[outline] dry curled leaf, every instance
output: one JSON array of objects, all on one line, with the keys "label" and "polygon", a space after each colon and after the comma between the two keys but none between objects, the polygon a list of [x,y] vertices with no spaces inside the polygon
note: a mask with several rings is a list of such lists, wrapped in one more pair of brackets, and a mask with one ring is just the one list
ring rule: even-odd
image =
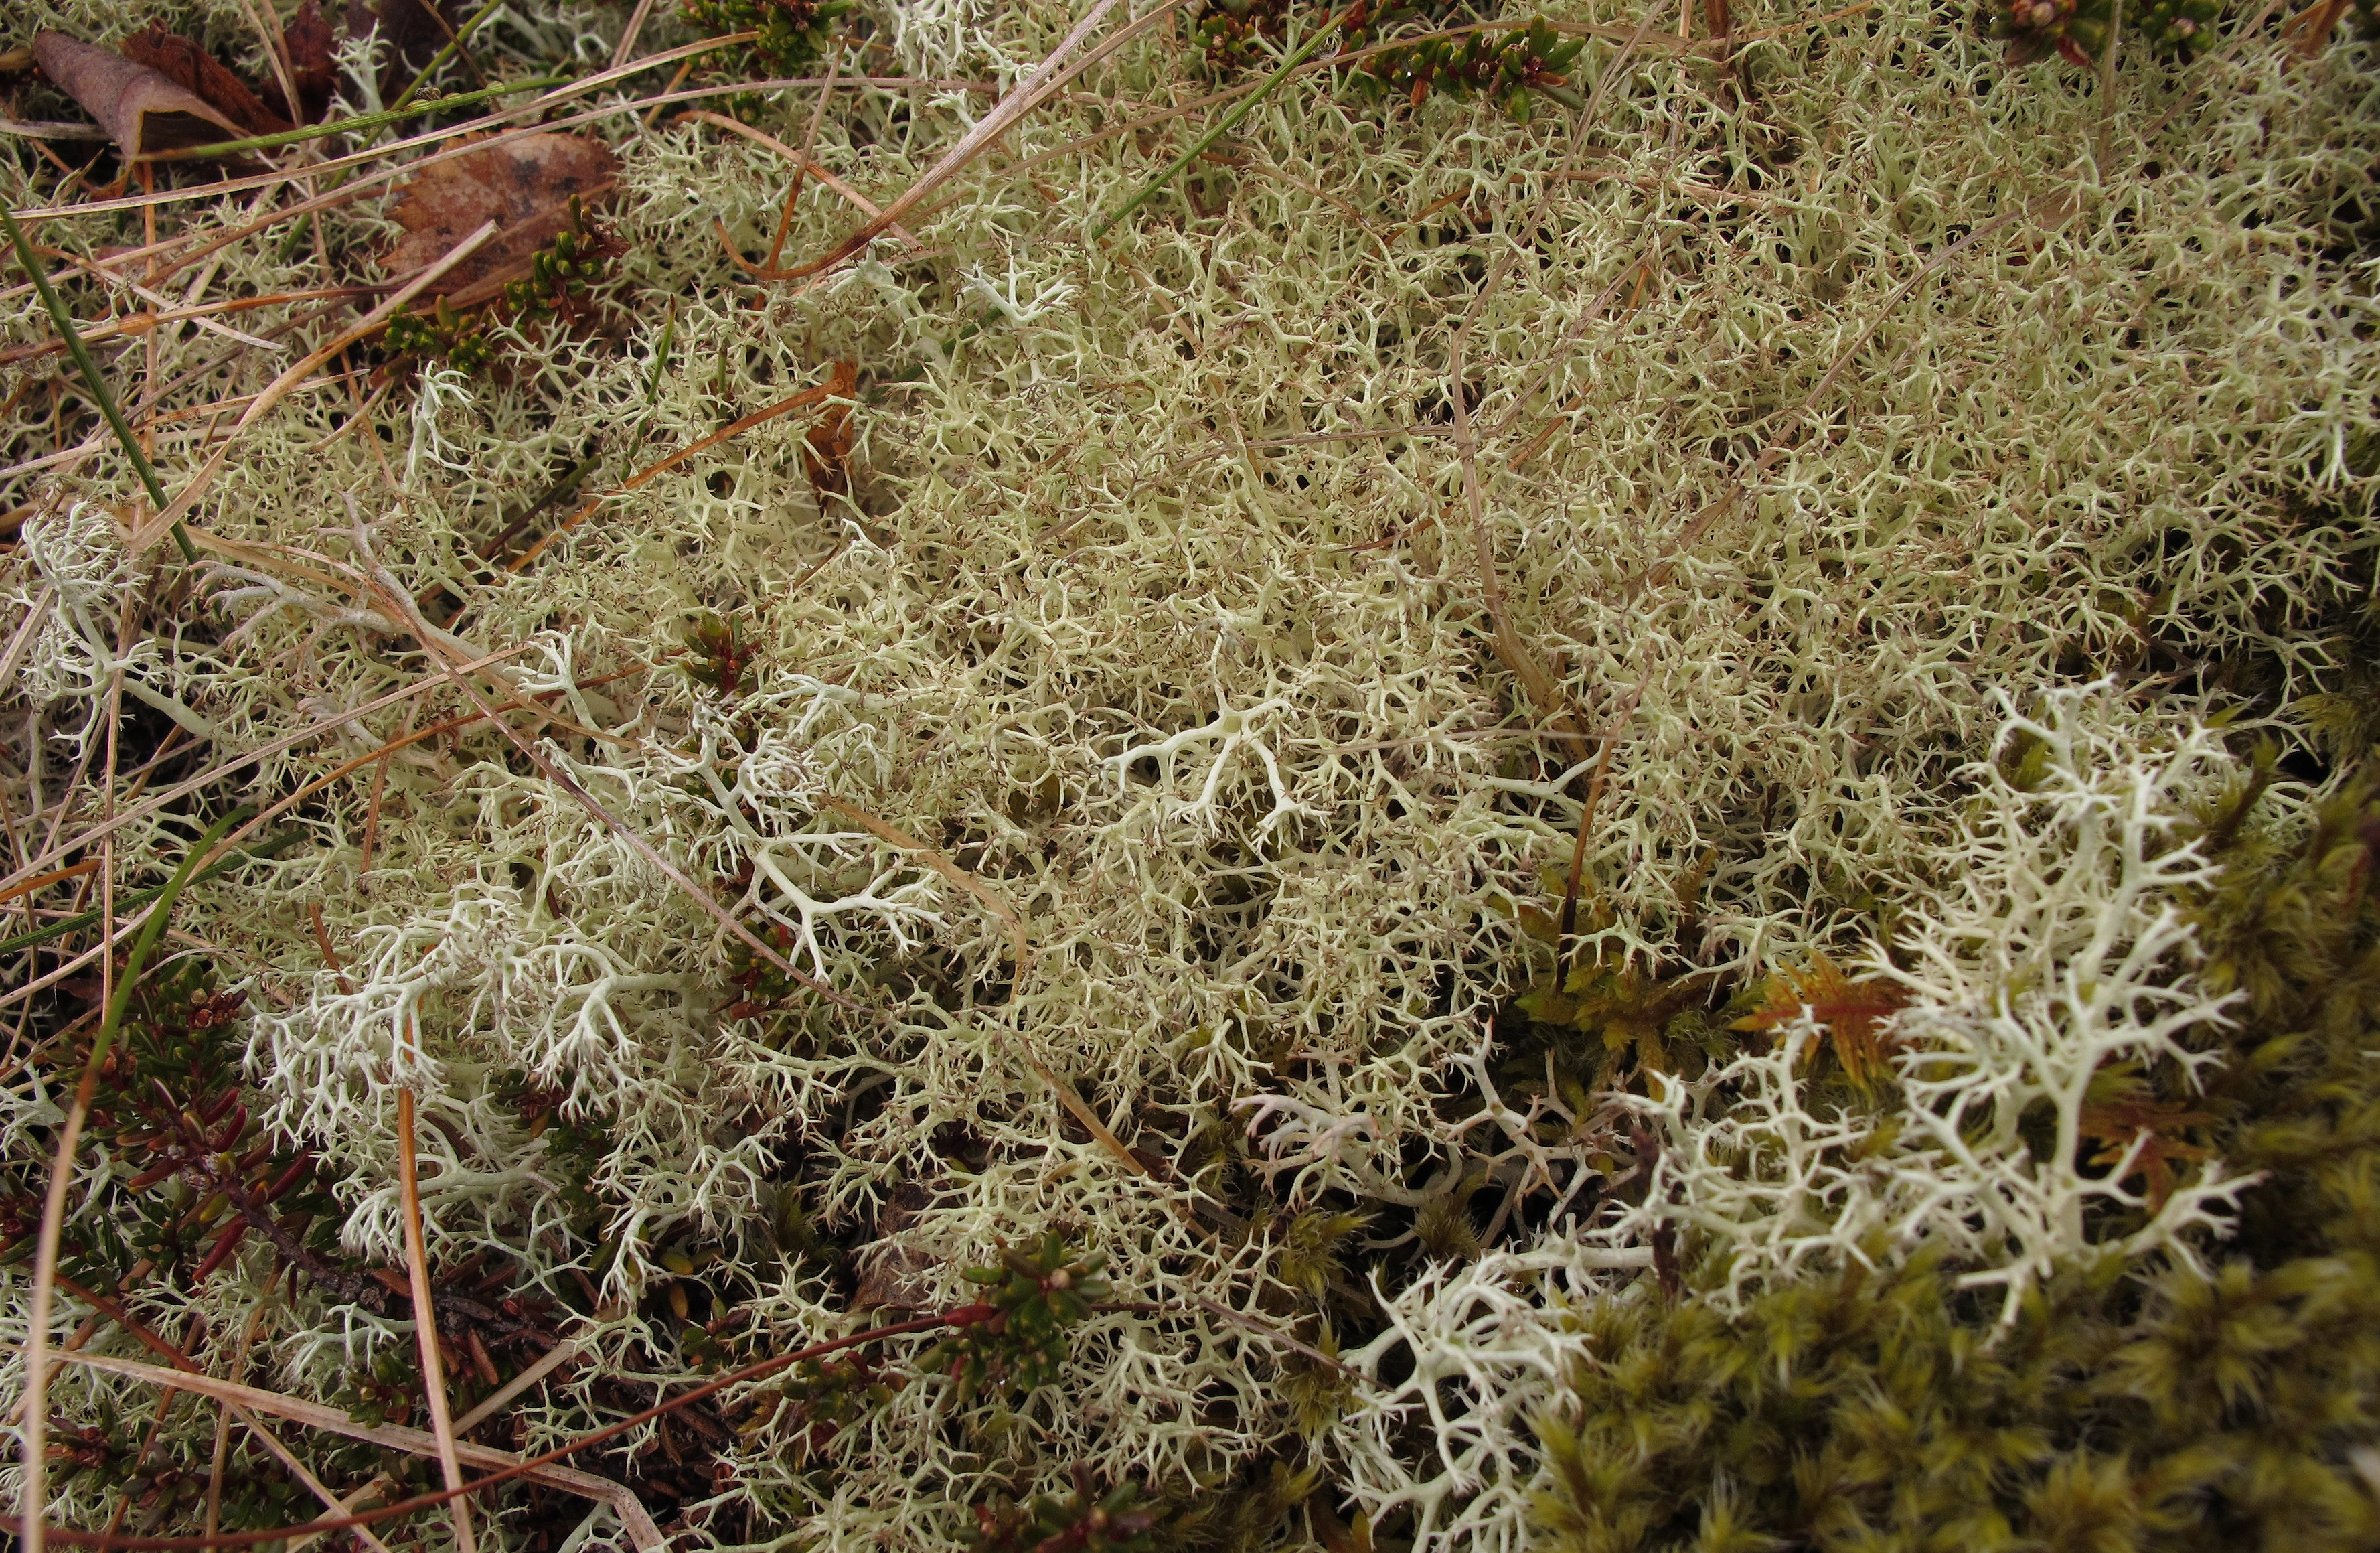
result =
[{"label": "dry curled leaf", "polygon": [[249,85],[191,39],[170,31],[153,20],[147,29],[125,38],[118,47],[123,56],[161,75],[200,98],[249,135],[276,134],[291,128],[290,122],[273,111]]},{"label": "dry curled leaf", "polygon": [[407,86],[436,52],[452,38],[475,6],[456,4],[432,5],[421,0],[376,0],[371,4],[349,4],[344,16],[348,34],[358,39],[376,32],[384,50],[379,85],[383,100],[392,100]]},{"label": "dry curled leaf", "polygon": [[2284,26],[2284,35],[2291,40],[2292,48],[2300,58],[2311,57],[2325,44],[2349,7],[2350,0],[2319,0]]},{"label": "dry curled leaf", "polygon": [[205,100],[155,70],[109,50],[53,31],[38,33],[32,48],[45,76],[75,99],[106,130],[128,158],[241,139],[250,133]]},{"label": "dry curled leaf", "polygon": [[833,362],[824,393],[831,400],[805,437],[803,451],[805,469],[822,505],[831,497],[848,495],[851,487],[847,459],[855,441],[849,424],[852,399],[857,391],[856,361],[840,361]]},{"label": "dry curled leaf", "polygon": [[337,83],[337,70],[334,55],[334,33],[318,0],[306,0],[283,29],[282,49],[299,101],[283,105],[284,116],[297,122],[319,121],[327,108]]},{"label": "dry curled leaf", "polygon": [[540,133],[477,149],[450,162],[433,165],[406,186],[392,214],[406,234],[382,261],[392,274],[408,274],[442,257],[486,221],[497,222],[498,234],[445,274],[431,289],[458,310],[493,300],[506,282],[528,272],[537,253],[572,223],[571,200],[590,210],[615,184],[619,164],[609,147],[590,138],[557,133]]}]

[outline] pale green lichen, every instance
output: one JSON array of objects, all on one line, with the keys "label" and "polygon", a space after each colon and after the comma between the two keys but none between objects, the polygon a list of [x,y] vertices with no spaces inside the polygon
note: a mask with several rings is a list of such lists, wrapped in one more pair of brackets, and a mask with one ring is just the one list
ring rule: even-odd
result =
[{"label": "pale green lichen", "polygon": [[[729,1541],[941,1547],[973,1525],[964,1507],[997,1487],[1062,1492],[1074,1465],[1157,1494],[1225,1485],[1309,1437],[1346,1506],[1432,1550],[1517,1547],[1536,1450],[1530,1418],[1587,1350],[1576,1314],[1651,1263],[1654,1225],[1672,1217],[1741,1254],[1738,1299],[1921,1245],[2010,1297],[2107,1253],[2080,1221],[2086,1201],[2125,1194],[2008,1128],[2112,1056],[2202,1061],[2180,1030],[2223,1009],[2164,912],[2201,883],[2174,819],[2226,760],[2221,738],[2350,685],[2340,619],[2368,587],[2374,442],[2370,53],[2344,39],[2309,61],[2254,36],[2187,69],[2128,61],[2111,111],[2054,63],[2010,74],[1963,14],[1902,0],[1804,28],[1803,10],[1742,6],[1734,80],[1663,43],[1666,23],[1623,64],[1636,13],[1554,4],[1544,14],[1602,29],[1575,74],[1619,72],[1574,139],[1565,120],[1434,100],[1411,112],[1304,77],[1266,100],[1204,165],[1100,245],[1078,239],[1172,153],[1131,135],[1081,138],[1212,84],[1165,27],[1119,51],[890,239],[816,285],[755,285],[718,248],[712,218],[748,259],[769,251],[787,169],[747,141],[668,117],[603,117],[624,165],[600,328],[505,341],[502,370],[479,382],[426,367],[335,436],[345,388],[299,394],[243,435],[194,525],[307,553],[315,578],[384,565],[522,692],[557,692],[545,755],[743,919],[786,929],[789,959],[881,1016],[848,1019],[799,997],[738,1017],[726,935],[552,779],[465,728],[328,789],[303,813],[315,842],[191,894],[176,940],[249,991],[251,1075],[277,1126],[323,1153],[355,1256],[396,1261],[396,1083],[418,1091],[431,1239],[453,1263],[481,1249],[551,1294],[576,1270],[625,1313],[605,1322],[597,1359],[521,1409],[520,1445],[565,1439],[616,1400],[601,1376],[666,1378],[682,1323],[659,1291],[699,1282],[784,1347],[849,1325],[851,1290],[779,1242],[789,1198],[906,1303],[965,1296],[959,1270],[999,1240],[1079,1228],[1127,1303],[1087,1323],[1059,1381],[989,1440],[942,1428],[938,1392],[905,1388],[813,1461],[760,1438],[717,1450]],[[11,621],[48,609],[8,694],[11,823],[54,809],[91,754],[113,661],[211,760],[257,748],[432,671],[406,623],[349,588],[227,559],[124,644],[115,608],[176,575],[122,557],[109,517],[136,493],[88,419],[55,426],[38,383],[8,410],[1,505],[29,516],[4,593]],[[1505,1004],[1546,962],[1594,752],[1549,739],[1490,644],[1450,410],[1462,393],[1478,432],[1489,553],[1513,631],[1612,742],[1585,863],[1593,948],[1712,972],[1716,988],[1815,949],[1878,943],[1916,995],[1896,1141],[1852,1168],[1881,1114],[1815,1113],[1764,1046],[1692,1089],[1646,1078],[1584,1107],[1497,1080]],[[863,6],[896,61],[936,83],[853,92],[822,120],[820,160],[873,198],[922,175],[986,109],[948,77],[1008,84],[1075,18],[1048,4]],[[591,491],[824,375],[839,359],[861,370],[848,495],[820,497],[806,469],[808,422],[776,421],[609,499],[516,578],[476,558],[501,519],[589,452]],[[313,240],[242,242],[169,284],[190,300],[374,275],[382,204],[327,215]],[[163,328],[106,358],[128,408],[253,393],[293,357]],[[1365,1320],[1286,1277],[1269,1218],[1246,1241],[1198,1216],[1210,1188],[1241,1217],[1365,1204],[1400,1217],[1346,1256]],[[327,1398],[404,1325],[309,1290],[273,1319],[253,1371]],[[418,726],[469,711],[446,690],[275,754],[221,784],[213,804],[284,791]],[[622,9],[509,6],[482,30],[483,64],[601,63]],[[1307,1344],[1343,1324],[1360,1377],[1321,1428],[1280,1368],[1293,1349],[1186,1301],[1245,1311]],[[2125,1254],[2204,1255],[2237,1178],[2209,1168],[2116,1242]],[[142,1290],[160,1327],[238,1331],[272,1261]],[[2009,715],[2053,743],[2105,679],[2071,760],[2034,794],[1974,766]],[[661,666],[706,611],[737,617],[760,652],[731,699]],[[1035,1064],[1073,1082],[1127,1143],[1184,1157],[1170,1178],[1126,1175],[1055,1101]],[[1627,1201],[1622,1110],[1650,1110],[1682,1196]],[[1014,905],[1029,956],[1005,921],[828,799],[936,846]],[[116,836],[128,880],[161,877],[198,827],[160,811]],[[564,1094],[591,1141],[583,1180],[505,1086]],[[813,185],[784,249],[825,251],[858,222]],[[166,12],[262,75],[240,6]],[[6,1119],[14,1171],[55,1125],[38,1070]],[[1823,1170],[1790,1213],[1755,1169],[1739,1180],[1730,1148]],[[32,24],[101,38],[132,19],[115,5],[30,7]],[[49,224],[44,239],[83,253],[139,239],[135,218]],[[153,1405],[131,1385],[74,1373],[62,1409]],[[1522,1204],[1461,1264],[1467,1192]],[[1516,242],[1450,384],[1450,340],[1481,277]],[[798,142],[807,89],[757,96],[744,111]],[[169,486],[198,464],[202,417],[156,437]],[[251,197],[199,197],[165,217],[205,227],[248,220]],[[1988,1105],[2002,1130],[1981,1150],[1936,1106]],[[47,329],[30,297],[0,301],[0,324],[26,342]],[[17,205],[55,188],[30,159],[6,165]],[[140,303],[78,282],[86,317]],[[697,1242],[719,1253],[698,1276],[662,1259]],[[317,902],[344,971],[325,966],[308,917]],[[107,1513],[94,1479],[57,1513]]]}]

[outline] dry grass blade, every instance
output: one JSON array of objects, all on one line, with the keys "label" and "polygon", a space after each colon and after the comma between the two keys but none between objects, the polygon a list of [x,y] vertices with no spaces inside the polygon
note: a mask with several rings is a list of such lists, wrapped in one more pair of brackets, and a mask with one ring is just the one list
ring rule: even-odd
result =
[{"label": "dry grass blade", "polygon": [[[624,114],[660,109],[679,103],[756,91],[821,85],[821,78],[790,78],[767,81],[716,84],[589,110],[545,124],[519,127],[382,169],[211,237],[201,231],[135,247],[110,255],[109,263],[119,265],[171,254],[172,262],[148,270],[151,279],[164,278],[272,228],[348,204],[393,180],[440,162],[539,134],[574,128]],[[14,213],[22,220],[50,219],[121,209],[142,209],[167,202],[180,191],[170,191],[79,205],[26,208]],[[376,159],[417,142],[402,143],[307,167],[302,175],[309,177]],[[200,191],[220,194],[293,182],[299,175],[285,174],[204,186]],[[526,108],[419,138],[421,146],[456,138],[475,128],[530,111]],[[845,88],[919,85],[903,78],[844,76],[841,81]],[[990,91],[971,81],[933,82],[954,90]],[[0,290],[0,301],[16,294]]]},{"label": "dry grass blade", "polygon": [[1020,985],[1031,963],[1026,922],[1020,912],[993,888],[930,846],[860,807],[832,796],[821,800],[824,805],[854,821],[889,845],[920,856],[930,868],[978,900],[1007,927],[1015,961],[1015,975]]},{"label": "dry grass blade", "polygon": [[[366,703],[350,711],[334,715],[170,787],[63,843],[52,845],[0,882],[0,888],[19,887],[37,871],[152,814],[241,770],[420,694],[445,682],[443,676],[432,675]],[[522,644],[460,666],[467,671],[476,671],[514,659],[532,650]],[[275,811],[268,809],[258,817],[266,819]]]},{"label": "dry grass blade", "polygon": [[1076,24],[1030,77],[1014,89],[958,143],[880,214],[851,234],[821,258],[789,273],[788,278],[798,278],[830,270],[860,252],[940,187],[968,165],[1057,90],[1061,72],[1083,43],[1123,0],[1099,0],[1091,12]]},{"label": "dry grass blade", "polygon": [[[834,80],[839,76],[845,50],[843,41],[839,39],[830,57],[826,82],[820,90],[804,138],[799,157],[782,208],[781,216],[762,269],[773,272],[777,268],[804,184],[805,170],[815,161],[817,140],[833,94]],[[877,214],[871,203],[865,211],[869,216]]]},{"label": "dry grass blade", "polygon": [[38,890],[53,884],[91,874],[100,866],[99,859],[91,859],[82,862],[39,875],[22,885],[0,893],[1,903]]},{"label": "dry grass blade", "polygon": [[[584,1350],[585,1338],[562,1340],[493,1392],[455,1424],[456,1435],[467,1435],[559,1367],[577,1357]],[[607,1319],[613,1312],[608,1310],[596,1313],[595,1320]]]},{"label": "dry grass blade", "polygon": [[0,650],[0,684],[10,683],[34,634],[57,599],[57,588],[54,583],[44,582],[34,597],[25,616],[13,631],[5,650]]},{"label": "dry grass blade", "polygon": [[[220,1528],[222,1495],[229,1450],[232,1412],[229,1403],[218,1403],[215,1428],[206,1492],[205,1530],[210,1535]],[[249,1351],[258,1330],[271,1309],[271,1293],[258,1302],[245,1325],[233,1360],[231,1378],[237,1380],[246,1374]]]},{"label": "dry grass blade", "polygon": [[1609,725],[1599,737],[1596,764],[1575,832],[1562,905],[1557,923],[1557,946],[1565,945],[1574,931],[1593,822],[1606,789],[1611,754],[1622,728],[1633,715],[1645,688],[1641,679],[1611,715]]},{"label": "dry grass blade", "polygon": [[419,1191],[414,1095],[410,1084],[401,1084],[397,1092],[398,1163],[403,1229],[412,1298],[419,1362],[439,1461],[447,1489],[458,1493],[449,1508],[457,1553],[474,1553],[476,1545],[467,1502],[459,1494],[464,1483],[448,1402]]},{"label": "dry grass blade", "polygon": [[[590,1475],[554,1467],[554,1463],[710,1397],[809,1360],[892,1338],[937,1331],[953,1324],[949,1316],[939,1314],[874,1327],[788,1352],[726,1373],[557,1448],[525,1459],[463,1442],[455,1449],[463,1459],[496,1469],[462,1487],[425,1494],[362,1513],[285,1526],[206,1537],[131,1537],[47,1527],[54,1540],[65,1545],[122,1550],[126,1553],[180,1553],[219,1547],[244,1547],[340,1530],[412,1513],[523,1476],[611,1502],[621,1513],[640,1550],[659,1550],[666,1545],[625,1487]],[[434,1454],[436,1440],[419,1430],[357,1425],[341,1410],[285,1398],[204,1376],[188,1376],[137,1363],[77,1353],[66,1361],[211,1396],[234,1396],[261,1411],[309,1424],[312,1426],[423,1455]]]},{"label": "dry grass blade", "polygon": [[826,403],[832,395],[832,384],[822,384],[805,389],[745,416],[646,467],[613,491],[589,499],[508,565],[507,569],[516,573],[525,569],[554,542],[595,512],[606,499],[632,492],[692,458],[759,425],[796,410]]},{"label": "dry grass blade", "polygon": [[619,70],[629,63],[636,44],[651,11],[653,0],[638,0],[614,48],[610,63],[612,70]]},{"label": "dry grass blade", "polygon": [[[334,1513],[344,1512],[347,1505],[312,1470],[250,1411],[225,1400],[226,1416],[237,1417],[282,1465],[328,1509]],[[392,1553],[386,1544],[368,1527],[352,1527],[352,1533],[370,1553]]]},{"label": "dry grass blade", "polygon": [[[309,165],[301,170],[258,175],[193,187],[78,204],[26,208],[17,213],[21,220],[35,221],[103,214],[195,201],[216,201],[226,195],[280,187],[300,177],[316,178],[493,129],[517,118],[533,119],[579,96],[654,67],[751,41],[749,32],[703,40],[641,59],[627,67],[580,79],[514,109]],[[481,147],[522,135],[547,132],[596,117],[645,110],[650,102],[633,102],[610,105],[556,123],[535,124],[472,142]],[[430,165],[435,156],[460,155],[473,148],[465,146],[382,168],[374,177],[343,190],[350,198],[379,182]],[[807,81],[738,82],[687,95],[735,92],[788,85],[814,84]],[[294,218],[301,211],[294,206],[275,214],[274,222]],[[146,253],[137,250],[115,256],[118,262]]]},{"label": "dry grass blade", "polygon": [[[222,1425],[235,1420],[249,1431],[298,1480],[335,1513],[347,1506],[311,1472],[249,1407],[228,1396],[215,1396]],[[205,1372],[185,1352],[161,1338],[115,1302],[61,1278],[59,1286],[116,1322],[184,1376],[203,1376]],[[215,1534],[226,1433],[219,1425],[214,1466],[209,1487],[208,1534]],[[246,1388],[238,1379],[256,1327],[270,1308],[269,1297],[250,1317],[238,1349],[230,1385]],[[372,1553],[390,1553],[385,1545],[367,1528],[357,1527],[356,1535]],[[175,1389],[196,1390],[178,1376],[160,1383]]]},{"label": "dry grass blade", "polygon": [[[395,1486],[395,1480],[383,1472],[369,1480],[364,1486],[338,1498],[330,1506],[335,1517],[344,1517],[378,1500],[383,1500]],[[285,1553],[302,1553],[321,1539],[319,1534],[291,1539]]]},{"label": "dry grass blade", "polygon": [[[1486,514],[1485,495],[1479,473],[1477,440],[1471,418],[1466,368],[1471,336],[1488,303],[1522,255],[1523,245],[1509,241],[1471,301],[1452,336],[1446,397],[1453,412],[1456,444],[1473,538],[1474,558],[1483,600],[1488,614],[1495,651],[1555,731],[1572,761],[1585,759],[1589,742],[1558,682],[1512,625]],[[1649,9],[1634,32],[1599,76],[1595,87],[1572,122],[1571,139],[1572,158],[1614,80],[1620,78],[1640,42],[1651,31],[1655,15]],[[1559,185],[1550,182],[1522,230],[1535,231],[1541,224]]]},{"label": "dry grass blade", "polygon": [[1289,1333],[1251,1315],[1239,1311],[1206,1296],[1195,1296],[1192,1302],[1210,1314],[1281,1344],[1308,1359],[1345,1376],[1357,1379],[1358,1374],[1341,1361],[1304,1342]]},{"label": "dry grass blade", "polygon": [[[434,1457],[440,1452],[437,1438],[427,1432],[389,1425],[370,1425],[356,1423],[343,1409],[291,1398],[246,1385],[127,1360],[79,1352],[60,1356],[60,1361],[218,1400],[319,1430],[417,1456]],[[528,1467],[516,1454],[463,1441],[455,1443],[456,1457],[477,1468],[494,1469],[613,1507],[638,1549],[657,1553],[667,1545],[640,1502],[624,1486],[601,1477],[549,1463]],[[371,1515],[334,1517],[334,1523],[316,1527],[320,1531],[350,1530],[424,1506],[385,1507]],[[251,1545],[292,1535],[293,1529],[276,1529],[262,1535],[237,1533],[225,1546]],[[56,1535],[57,1542],[91,1546],[84,1538]]]},{"label": "dry grass blade", "polygon": [[[783,155],[795,166],[795,194],[804,173],[815,174],[822,184],[860,210],[864,216],[874,220],[884,214],[874,202],[812,157],[790,146],[775,137],[726,116],[708,110],[692,110],[677,115],[675,122],[698,121],[725,128]],[[749,273],[763,278],[789,278],[791,273],[748,263],[730,247],[729,255]],[[922,247],[909,231],[895,222],[887,229],[913,252]],[[789,193],[788,209],[794,197]]]}]

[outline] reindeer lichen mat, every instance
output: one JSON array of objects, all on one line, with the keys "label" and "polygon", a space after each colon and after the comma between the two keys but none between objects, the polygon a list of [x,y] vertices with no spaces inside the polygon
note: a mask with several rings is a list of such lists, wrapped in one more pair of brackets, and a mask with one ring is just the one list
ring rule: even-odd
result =
[{"label": "reindeer lichen mat", "polygon": [[2364,0],[1670,1],[1026,0],[25,0],[0,30],[0,1505],[19,1547],[1102,1553],[2370,1549],[2380,1538],[2380,27]]}]

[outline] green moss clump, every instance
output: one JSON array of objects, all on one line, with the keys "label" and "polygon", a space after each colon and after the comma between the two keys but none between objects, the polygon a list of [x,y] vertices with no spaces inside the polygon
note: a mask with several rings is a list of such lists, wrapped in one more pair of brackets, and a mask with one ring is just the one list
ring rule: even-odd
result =
[{"label": "green moss clump", "polygon": [[2224,874],[2197,906],[2209,980],[2240,994],[2223,1076],[2192,1102],[2216,1118],[2218,1150],[2235,1168],[2266,1172],[2245,1200],[2229,1258],[2206,1278],[2179,1266],[2149,1277],[2070,1278],[2035,1292],[2004,1329],[1938,1261],[1768,1291],[1732,1318],[1702,1301],[1609,1303],[1587,1315],[1597,1355],[1541,1428],[1550,1473],[1536,1512],[1548,1544],[1567,1553],[1665,1548],[2349,1549],[2380,1546],[2380,1498],[2363,1468],[2380,1428],[2380,920],[2368,886],[2380,829],[2371,782],[2355,782],[2301,823],[2256,827],[2252,806],[2267,785],[2255,779],[2206,809],[2200,839],[2226,859]]},{"label": "green moss clump", "polygon": [[1547,1543],[1568,1553],[1662,1548],[2363,1548],[2380,1538],[2380,1510],[2347,1455],[2375,1434],[2370,1401],[2380,1377],[2380,1266],[2363,1252],[2299,1258],[2271,1272],[2232,1263],[2210,1281],[2176,1272],[2143,1290],[2062,1286],[2034,1297],[2015,1327],[2003,1333],[1935,1266],[1772,1291],[1732,1320],[1700,1301],[1606,1307],[1591,1318],[1601,1360],[1577,1378],[1570,1413],[1541,1423],[1551,1479],[1537,1510]]}]

